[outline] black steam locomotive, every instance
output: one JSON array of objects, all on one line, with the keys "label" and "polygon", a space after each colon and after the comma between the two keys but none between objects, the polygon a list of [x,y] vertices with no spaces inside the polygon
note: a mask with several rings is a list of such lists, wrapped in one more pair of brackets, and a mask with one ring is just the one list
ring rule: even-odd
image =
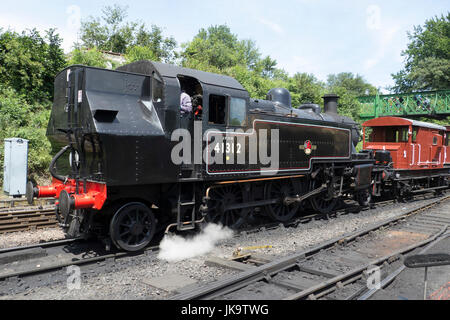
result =
[{"label": "black steam locomotive", "polygon": [[[337,113],[338,96],[332,94],[324,96],[324,113],[316,104],[307,104],[292,109],[290,93],[285,89],[271,89],[266,100],[253,100],[239,82],[230,77],[148,61],[141,61],[124,66],[114,71],[76,65],[63,70],[55,79],[55,96],[47,134],[56,155],[49,168],[54,180],[51,186],[28,186],[27,196],[30,201],[35,197],[54,197],[58,199],[56,213],[62,227],[71,236],[94,234],[110,238],[117,247],[130,251],[140,250],[149,243],[158,229],[173,227],[180,231],[194,229],[198,223],[209,221],[236,228],[261,215],[282,222],[290,220],[307,205],[323,213],[330,212],[342,198],[351,197],[363,204],[370,198],[371,174],[374,162],[370,153],[356,153],[355,146],[360,141],[356,122]],[[192,97],[192,112],[182,113],[180,107],[180,95],[183,91]]]}]

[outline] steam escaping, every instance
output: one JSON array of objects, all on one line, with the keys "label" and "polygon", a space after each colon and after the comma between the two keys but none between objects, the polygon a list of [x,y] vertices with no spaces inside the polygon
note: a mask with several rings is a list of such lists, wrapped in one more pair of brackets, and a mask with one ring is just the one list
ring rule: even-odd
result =
[{"label": "steam escaping", "polygon": [[187,239],[177,235],[164,237],[160,244],[160,251],[157,258],[171,262],[175,262],[205,254],[211,251],[219,241],[228,239],[232,237],[233,231],[220,225],[214,224],[208,224],[203,231],[192,238]]}]

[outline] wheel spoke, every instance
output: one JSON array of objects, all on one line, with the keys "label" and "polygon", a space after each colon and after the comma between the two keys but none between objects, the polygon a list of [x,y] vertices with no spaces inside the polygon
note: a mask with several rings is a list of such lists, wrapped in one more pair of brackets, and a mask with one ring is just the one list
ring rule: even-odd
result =
[{"label": "wheel spoke", "polygon": [[126,231],[120,234],[120,237],[126,236],[125,235],[130,233],[129,229],[128,231],[127,229]]},{"label": "wheel spoke", "polygon": [[209,197],[210,197],[208,204],[209,212],[207,216],[206,215],[207,220],[216,223],[220,223],[233,229],[236,227],[237,222],[242,218],[244,221],[249,209],[244,208],[242,209],[226,210],[225,212],[224,208],[244,202],[244,195],[240,187],[233,185],[227,185],[225,186],[219,187],[211,189]]},{"label": "wheel spoke", "polygon": [[122,207],[122,208],[118,210],[111,221],[110,230],[110,234],[113,241],[119,248],[128,251],[137,251],[142,249],[149,244],[153,237],[155,230],[155,219],[153,213],[148,207],[141,203],[132,203]]},{"label": "wheel spoke", "polygon": [[292,181],[288,180],[289,181],[275,181],[271,182],[266,186],[265,197],[266,200],[277,199],[277,202],[264,207],[266,211],[273,219],[277,221],[284,222],[288,221],[294,217],[300,207],[300,203],[296,203],[289,205],[285,205],[284,202],[285,197],[294,195],[295,189],[292,184]]}]

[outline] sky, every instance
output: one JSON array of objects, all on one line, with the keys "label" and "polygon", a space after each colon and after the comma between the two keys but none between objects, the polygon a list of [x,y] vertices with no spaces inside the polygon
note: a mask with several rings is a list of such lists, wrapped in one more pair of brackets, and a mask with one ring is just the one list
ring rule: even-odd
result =
[{"label": "sky", "polygon": [[163,29],[165,36],[173,36],[179,45],[192,40],[200,29],[213,25],[226,24],[239,39],[253,39],[263,56],[268,55],[277,61],[278,66],[292,75],[298,72],[313,73],[319,80],[326,81],[328,75],[343,72],[350,72],[361,75],[370,83],[381,89],[393,85],[391,74],[400,71],[405,63],[401,52],[407,48],[408,41],[407,32],[412,32],[414,26],[423,25],[426,20],[436,16],[446,15],[450,10],[450,0],[392,0],[388,1],[364,0],[270,0],[133,0],[108,1],[90,0],[43,0],[39,1],[23,0],[8,1],[0,0],[0,28],[11,29],[20,32],[27,28],[35,28],[41,31],[55,27],[64,40],[63,47],[66,52],[70,51],[79,34],[80,22],[91,16],[100,17],[103,6],[117,4],[128,6],[128,20],[144,22],[148,26],[154,24]]}]

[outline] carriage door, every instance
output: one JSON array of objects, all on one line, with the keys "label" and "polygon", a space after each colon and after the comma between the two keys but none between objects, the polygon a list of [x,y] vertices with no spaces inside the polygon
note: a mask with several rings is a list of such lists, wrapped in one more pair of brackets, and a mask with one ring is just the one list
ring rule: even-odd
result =
[{"label": "carriage door", "polygon": [[439,165],[441,164],[443,160],[441,157],[443,141],[442,135],[437,131],[432,131],[432,145],[431,149],[430,162],[434,165]]}]

